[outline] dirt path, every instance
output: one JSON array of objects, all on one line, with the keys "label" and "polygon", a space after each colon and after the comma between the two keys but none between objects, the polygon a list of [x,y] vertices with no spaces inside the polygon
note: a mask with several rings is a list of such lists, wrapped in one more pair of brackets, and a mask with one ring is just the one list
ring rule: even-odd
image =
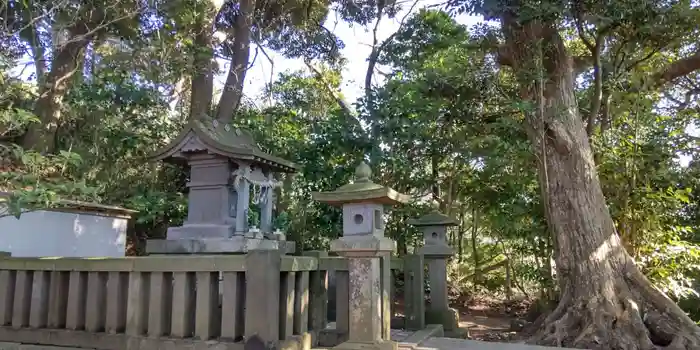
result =
[{"label": "dirt path", "polygon": [[521,320],[524,313],[527,308],[527,304],[517,303],[511,303],[507,305],[501,301],[487,300],[472,300],[464,306],[458,308],[460,315],[460,327],[468,329],[470,334],[470,339],[488,341],[510,341],[517,337],[518,333],[511,330],[511,327],[515,320]]},{"label": "dirt path", "polygon": [[517,333],[509,331],[512,318],[498,317],[468,313],[460,313],[460,327],[468,329],[469,333],[471,339],[480,340],[496,340],[509,339]]},{"label": "dirt path", "polygon": [[[517,332],[511,330],[511,325],[514,320],[522,319],[516,314],[522,314],[524,309],[524,305],[512,305],[507,308],[503,302],[487,300],[471,300],[468,304],[461,307],[457,307],[460,315],[460,328],[469,329],[469,339],[486,341],[505,342],[513,340],[518,336]],[[400,301],[396,301],[394,307],[394,311],[399,315],[403,316],[403,306]]]}]

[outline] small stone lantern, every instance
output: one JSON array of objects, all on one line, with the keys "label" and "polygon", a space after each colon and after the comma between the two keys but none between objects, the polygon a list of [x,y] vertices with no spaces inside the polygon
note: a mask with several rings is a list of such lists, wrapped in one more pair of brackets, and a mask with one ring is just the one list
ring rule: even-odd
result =
[{"label": "small stone lantern", "polygon": [[418,250],[418,254],[423,255],[428,264],[428,277],[430,285],[430,290],[431,302],[430,307],[426,313],[426,322],[429,324],[442,324],[445,331],[453,331],[457,330],[459,323],[459,317],[457,312],[449,307],[447,288],[447,259],[454,254],[453,249],[448,245],[446,233],[448,227],[457,225],[457,222],[448,216],[436,211],[434,211],[422,217],[417,219],[408,220],[408,224],[418,227],[423,232],[424,238],[424,246]]},{"label": "small stone lantern", "polygon": [[448,216],[436,211],[434,211],[417,219],[411,219],[407,221],[408,224],[419,228],[422,232],[424,236],[424,245],[419,251],[420,254],[432,257],[441,257],[444,259],[452,256],[454,252],[447,242],[447,227],[457,225],[457,222]]},{"label": "small stone lantern", "polygon": [[390,257],[395,248],[395,242],[384,236],[384,206],[408,202],[410,198],[391,189],[374,183],[370,180],[371,170],[367,164],[363,162],[355,169],[355,182],[342,186],[333,192],[318,192],[312,194],[313,198],[321,202],[343,207],[343,236],[331,242],[331,250],[348,259],[349,283],[349,327],[348,342],[341,344],[337,348],[356,348],[358,344],[370,344],[374,348],[395,348],[397,344],[390,341],[390,333]]},{"label": "small stone lantern", "polygon": [[[290,162],[265,153],[258,145],[248,131],[208,119],[196,119],[190,121],[176,139],[152,155],[151,159],[185,163],[190,168],[187,218],[182,226],[168,228],[166,240],[148,240],[147,251],[154,254],[212,253],[244,253],[253,249],[279,249],[284,252],[294,252],[294,242],[286,242],[280,232],[272,232],[272,217],[274,202],[274,189],[280,185],[275,179],[274,173],[294,173],[298,167]],[[260,229],[248,228],[248,215],[252,195],[253,202],[260,204]]]}]

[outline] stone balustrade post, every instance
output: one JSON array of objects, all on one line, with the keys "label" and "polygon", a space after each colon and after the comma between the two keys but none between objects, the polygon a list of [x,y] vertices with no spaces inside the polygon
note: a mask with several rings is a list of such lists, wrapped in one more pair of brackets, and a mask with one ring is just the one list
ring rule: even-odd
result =
[{"label": "stone balustrade post", "polygon": [[340,238],[331,242],[331,250],[348,259],[349,289],[349,328],[348,341],[353,342],[378,342],[390,340],[390,323],[391,315],[384,310],[390,304],[389,292],[390,287],[382,278],[390,274],[390,266],[383,261],[384,254],[392,252],[395,248],[395,241],[384,237],[366,236],[350,236]]}]

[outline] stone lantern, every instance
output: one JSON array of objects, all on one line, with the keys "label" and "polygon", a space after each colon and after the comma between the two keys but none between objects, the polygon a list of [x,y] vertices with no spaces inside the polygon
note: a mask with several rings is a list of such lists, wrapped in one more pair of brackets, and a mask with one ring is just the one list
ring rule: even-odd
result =
[{"label": "stone lantern", "polygon": [[[152,155],[152,159],[183,163],[189,166],[190,172],[187,185],[189,189],[187,218],[182,226],[168,228],[166,240],[148,240],[147,252],[155,254],[220,253],[243,253],[253,249],[278,249],[285,253],[294,252],[294,243],[284,241],[284,235],[279,232],[272,232],[272,218],[274,202],[274,189],[279,186],[274,173],[293,173],[298,168],[294,164],[266,153],[260,148],[248,131],[209,119],[191,120],[176,139]],[[248,225],[248,216],[251,200],[260,206],[260,229],[251,229]]]},{"label": "stone lantern", "polygon": [[437,211],[434,211],[417,219],[411,219],[407,221],[408,224],[419,228],[422,232],[424,236],[424,245],[419,251],[420,254],[427,255],[434,257],[441,257],[446,258],[451,257],[454,253],[452,249],[447,242],[447,227],[457,225],[457,222],[450,217]]},{"label": "stone lantern", "polygon": [[408,224],[418,227],[423,232],[424,238],[424,245],[418,250],[418,254],[423,255],[428,265],[428,278],[430,285],[430,290],[431,302],[430,307],[426,313],[426,322],[429,324],[442,324],[445,331],[449,332],[458,330],[459,318],[457,311],[449,308],[447,288],[447,259],[454,254],[453,249],[447,244],[447,227],[457,225],[457,222],[448,216],[436,211],[434,211],[422,217],[417,219],[408,220]]},{"label": "stone lantern", "polygon": [[391,281],[390,266],[391,253],[395,250],[395,242],[384,236],[385,225],[384,218],[384,206],[408,202],[409,197],[391,189],[374,183],[370,180],[371,170],[367,164],[363,162],[356,168],[354,182],[343,186],[332,192],[312,193],[313,198],[321,202],[343,207],[343,236],[331,242],[331,250],[348,259],[349,283],[349,315],[348,342],[337,346],[341,348],[356,348],[357,346],[379,348],[394,348],[397,344],[390,341],[390,285]]}]

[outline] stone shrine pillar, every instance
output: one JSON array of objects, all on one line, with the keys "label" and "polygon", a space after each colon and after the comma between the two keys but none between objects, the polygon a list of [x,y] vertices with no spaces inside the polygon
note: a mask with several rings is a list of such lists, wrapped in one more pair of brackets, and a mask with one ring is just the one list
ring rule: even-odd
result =
[{"label": "stone shrine pillar", "polygon": [[436,211],[435,211],[420,218],[409,220],[408,224],[418,227],[424,233],[424,246],[418,250],[418,254],[423,255],[428,267],[428,278],[430,286],[430,295],[431,301],[430,306],[426,312],[426,323],[431,324],[442,324],[445,332],[456,331],[459,327],[459,315],[457,311],[449,307],[447,280],[447,259],[454,254],[453,250],[447,243],[447,227],[457,225],[456,221],[449,217]]},{"label": "stone shrine pillar", "polygon": [[[266,153],[260,148],[248,131],[204,118],[190,121],[176,139],[152,155],[150,159],[174,161],[189,165],[190,171],[188,184],[188,215],[182,226],[168,228],[166,239],[148,240],[146,249],[149,254],[196,254],[241,253],[259,249],[280,250],[282,254],[295,252],[294,242],[287,242],[283,233],[273,231],[274,188],[281,184],[275,180],[274,173],[294,173],[297,165]],[[256,231],[249,227],[248,218],[251,202],[260,207],[260,228]]]},{"label": "stone shrine pillar", "polygon": [[332,192],[313,193],[313,198],[318,201],[343,207],[343,236],[331,242],[331,250],[348,259],[349,283],[349,328],[348,341],[337,346],[338,349],[396,349],[398,344],[390,340],[391,302],[390,291],[391,287],[390,260],[391,253],[395,250],[395,241],[385,237],[384,206],[408,202],[408,197],[389,188],[375,184],[370,180],[371,170],[367,164],[363,162],[356,169],[354,183],[345,185]]}]

